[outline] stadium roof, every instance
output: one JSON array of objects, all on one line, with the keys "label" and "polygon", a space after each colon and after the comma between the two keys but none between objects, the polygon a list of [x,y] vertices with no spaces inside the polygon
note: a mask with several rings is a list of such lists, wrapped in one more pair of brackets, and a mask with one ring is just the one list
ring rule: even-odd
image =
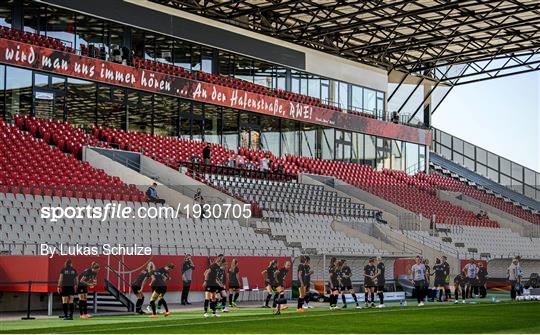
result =
[{"label": "stadium roof", "polygon": [[442,82],[451,86],[536,70],[540,69],[540,2],[536,0],[414,0],[398,1],[366,0],[362,1],[290,0],[150,0],[155,2],[254,31],[352,60],[384,68],[390,72],[394,70]]}]

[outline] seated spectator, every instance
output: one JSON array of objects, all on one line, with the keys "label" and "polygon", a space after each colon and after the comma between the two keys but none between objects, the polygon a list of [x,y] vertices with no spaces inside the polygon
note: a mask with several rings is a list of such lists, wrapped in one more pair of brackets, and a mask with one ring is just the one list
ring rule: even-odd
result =
[{"label": "seated spectator", "polygon": [[269,164],[270,164],[269,160],[266,156],[262,158],[260,162],[260,171],[265,172],[269,171]]},{"label": "seated spectator", "polygon": [[205,166],[210,164],[211,154],[211,148],[209,144],[207,144],[203,149],[202,153]]},{"label": "seated spectator", "polygon": [[152,186],[151,186],[147,189],[146,194],[150,202],[152,202],[160,204],[164,204],[166,200],[158,198],[158,194],[156,189],[157,183],[154,182]]},{"label": "seated spectator", "polygon": [[194,199],[195,203],[202,204],[204,200],[204,196],[203,198],[201,188],[197,188],[197,190],[194,196]]},{"label": "seated spectator", "polygon": [[276,173],[281,174],[282,174],[284,170],[284,166],[280,163],[281,164],[278,164],[276,171]]},{"label": "seated spectator", "polygon": [[236,158],[236,167],[239,168],[243,168],[243,167],[245,163],[244,157],[241,155],[237,155]]}]

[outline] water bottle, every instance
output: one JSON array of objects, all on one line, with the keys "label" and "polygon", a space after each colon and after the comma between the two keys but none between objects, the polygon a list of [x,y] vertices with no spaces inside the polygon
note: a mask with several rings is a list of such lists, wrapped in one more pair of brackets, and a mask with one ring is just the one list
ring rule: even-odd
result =
[{"label": "water bottle", "polygon": [[496,297],[492,297],[492,302],[495,303],[496,301]]},{"label": "water bottle", "polygon": [[407,302],[408,301],[404,300],[404,307],[407,307]]},{"label": "water bottle", "polygon": [[404,307],[404,301],[402,300],[400,300],[400,307]]}]

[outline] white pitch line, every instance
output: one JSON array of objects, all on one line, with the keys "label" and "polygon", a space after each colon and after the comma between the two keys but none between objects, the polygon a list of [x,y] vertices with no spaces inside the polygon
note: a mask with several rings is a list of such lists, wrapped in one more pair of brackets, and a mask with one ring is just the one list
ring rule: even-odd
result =
[{"label": "white pitch line", "polygon": [[[296,315],[276,317],[274,320],[284,320],[319,317],[326,317],[332,315],[338,315],[368,314],[392,312],[396,312],[419,311],[424,309],[433,310],[446,309],[460,307],[471,307],[471,305],[453,305],[449,306],[442,306],[422,308],[416,307],[418,308],[388,309],[375,309],[365,312],[361,312],[361,310],[353,312],[343,312],[343,311],[324,313],[319,313],[311,315],[308,313],[301,315]],[[189,326],[236,323],[245,322],[263,321],[268,320],[271,316],[270,314],[263,318],[236,319],[222,320],[224,319],[213,321],[197,322],[186,324],[185,321],[194,320],[192,319],[174,320],[167,324],[134,326],[128,327],[120,327],[117,329],[127,330],[171,327],[176,325],[180,326],[184,325]],[[86,330],[76,331],[76,333],[92,333],[109,328],[109,324],[106,328],[97,328],[95,327],[91,330]],[[508,304],[500,303],[502,304],[487,304],[477,305],[473,307],[503,306]],[[55,332],[58,333],[74,333],[73,330],[69,332]],[[99,324],[96,326],[101,326],[104,324]],[[87,325],[91,327],[94,325]]]}]

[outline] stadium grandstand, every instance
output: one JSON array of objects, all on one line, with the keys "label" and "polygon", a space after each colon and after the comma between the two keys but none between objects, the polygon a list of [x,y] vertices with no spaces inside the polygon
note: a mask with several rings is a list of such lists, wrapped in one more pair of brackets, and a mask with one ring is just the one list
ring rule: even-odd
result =
[{"label": "stadium grandstand", "polygon": [[[409,274],[417,256],[432,262],[426,285],[435,299],[459,301],[453,279],[459,274],[473,275],[477,287],[522,294],[515,284],[531,280],[540,270],[540,173],[432,126],[431,117],[455,86],[539,70],[540,4],[534,1],[318,1],[256,1],[104,0],[82,1],[50,0],[7,0],[0,3],[0,312],[64,313],[69,318],[61,287],[68,258],[85,281],[99,262],[101,270],[87,288],[93,312],[140,312],[140,294],[153,303],[160,290],[131,285],[150,262],[161,269],[148,272],[153,284],[164,277],[170,293],[191,286],[190,301],[215,309],[207,284],[224,254],[229,288],[229,306],[235,306],[234,290],[238,289],[240,304],[264,303],[266,285],[276,290],[276,314],[280,314],[280,297],[301,299],[311,294],[333,306],[334,288],[352,303],[353,290],[367,307],[373,302],[373,286],[391,303],[422,295]],[[187,304],[187,295],[167,293],[168,303]],[[435,259],[445,265],[443,284],[436,282]],[[234,286],[229,267],[234,257],[241,268]],[[335,286],[332,281],[348,264],[350,286],[342,277]],[[105,254],[104,244],[122,246],[123,254]],[[279,263],[279,274],[265,279],[272,259]],[[78,292],[77,306],[84,309],[87,292]],[[106,210],[109,216],[89,215],[89,208]],[[367,272],[375,259],[378,270],[370,277]],[[475,273],[487,266],[489,278]],[[508,278],[508,266],[521,272]],[[119,216],[125,208],[138,215]],[[194,269],[186,261],[187,254],[193,257]],[[302,273],[312,267],[306,283]]]}]

